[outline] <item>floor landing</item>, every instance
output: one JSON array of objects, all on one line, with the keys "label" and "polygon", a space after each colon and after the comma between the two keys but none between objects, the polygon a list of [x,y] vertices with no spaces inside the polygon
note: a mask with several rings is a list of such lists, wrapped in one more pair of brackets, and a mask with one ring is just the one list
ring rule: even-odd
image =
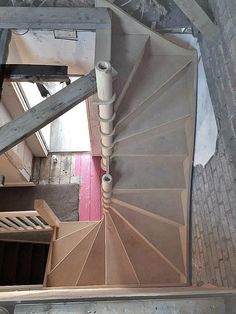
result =
[{"label": "floor landing", "polygon": [[43,159],[37,158],[35,162],[34,169],[33,181],[37,184],[43,185],[48,184],[71,184],[78,183],[80,186],[80,199],[78,211],[79,211],[79,221],[96,221],[101,219],[100,196],[100,187],[101,177],[103,173],[100,166],[100,157],[92,157],[90,153],[57,153],[55,154],[49,154],[48,157]]}]

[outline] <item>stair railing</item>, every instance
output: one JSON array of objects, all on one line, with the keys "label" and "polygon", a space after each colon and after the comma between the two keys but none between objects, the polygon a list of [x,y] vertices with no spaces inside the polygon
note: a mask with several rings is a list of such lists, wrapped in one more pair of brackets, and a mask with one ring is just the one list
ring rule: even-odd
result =
[{"label": "stair railing", "polygon": [[113,137],[114,133],[113,122],[115,118],[115,114],[113,106],[116,96],[113,92],[112,83],[112,67],[110,63],[106,61],[100,61],[96,64],[95,69],[97,86],[98,108],[98,117],[100,124],[101,146],[101,156],[102,154],[101,167],[106,173],[102,178],[102,204],[103,210],[109,209],[111,201],[112,189],[112,177],[110,173],[110,158],[112,154],[113,150]]},{"label": "stair railing", "polygon": [[24,211],[20,211],[0,212],[0,233],[12,232],[33,231],[45,231],[50,230],[54,227],[59,227],[60,222],[58,218],[50,208],[44,200],[36,200],[34,206],[35,210]]}]

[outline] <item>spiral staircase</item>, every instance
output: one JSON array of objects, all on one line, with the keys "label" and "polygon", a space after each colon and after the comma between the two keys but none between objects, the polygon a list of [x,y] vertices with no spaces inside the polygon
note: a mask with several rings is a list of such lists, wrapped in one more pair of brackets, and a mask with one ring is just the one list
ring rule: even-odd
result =
[{"label": "spiral staircase", "polygon": [[112,13],[111,64],[119,73],[114,85],[117,97],[115,104],[116,117],[114,122],[115,132],[110,172],[113,178],[113,188],[110,208],[104,211],[103,220],[95,222],[71,222],[63,223],[56,229],[51,243],[44,283],[46,287],[144,287],[185,286],[190,284],[189,244],[191,179],[194,139],[196,96],[195,90],[196,82],[196,56],[194,51],[184,49],[169,41],[142,25],[109,2],[101,0],[96,2],[98,6],[108,7]]}]

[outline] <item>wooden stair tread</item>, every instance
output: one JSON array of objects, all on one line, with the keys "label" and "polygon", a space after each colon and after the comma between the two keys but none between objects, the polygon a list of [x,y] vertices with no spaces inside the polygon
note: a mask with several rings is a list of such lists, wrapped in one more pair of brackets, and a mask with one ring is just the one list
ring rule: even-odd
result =
[{"label": "wooden stair tread", "polygon": [[176,157],[172,158],[160,158],[157,156],[149,156],[148,158],[144,156],[136,156],[135,158],[128,156],[123,156],[121,157],[115,157],[112,159],[111,172],[113,179],[113,189],[139,189],[162,188],[185,188],[185,181],[183,167],[183,161],[177,159]]},{"label": "wooden stair tread", "polygon": [[112,17],[112,25],[113,33],[118,34],[134,34],[149,35],[151,39],[151,44],[150,50],[153,55],[183,55],[190,56],[193,54],[193,50],[185,49],[166,39],[161,35],[147,27],[142,23],[137,20],[137,19],[132,17],[121,8],[112,2],[105,0],[96,0],[96,7],[103,7],[111,9],[113,14]]},{"label": "wooden stair tread", "polygon": [[184,68],[188,65],[191,60],[189,57],[183,56],[179,56],[174,58],[171,56],[154,56],[146,54],[142,61],[132,82],[119,108],[115,122],[117,122],[130,113],[137,109],[141,105],[146,102],[149,98],[165,85],[170,80],[174,78]]},{"label": "wooden stair tread", "polygon": [[89,221],[88,222],[82,221],[83,222],[78,221],[75,221],[71,222],[60,222],[59,228],[57,234],[57,239],[58,239],[67,235],[75,231],[77,231],[85,227],[95,224],[97,222],[93,222]]},{"label": "wooden stair tread", "polygon": [[[157,248],[161,255],[170,261],[170,263],[176,267],[180,272],[184,274],[185,272],[180,236],[179,227],[174,226],[154,219],[146,215],[145,216],[145,211],[138,212],[117,204],[111,204],[113,210],[113,208],[141,234],[145,237],[147,241],[151,243],[156,248]],[[169,248],[171,243],[171,249]]]},{"label": "wooden stair tread", "polygon": [[166,263],[145,241],[134,231],[129,227],[127,223],[118,216],[114,211],[110,211],[111,216],[114,222],[127,253],[138,277],[140,284],[151,284],[172,283],[176,283],[180,282],[180,278],[179,274]]},{"label": "wooden stair tread", "polygon": [[105,283],[105,224],[104,219],[101,224],[96,238],[91,248],[90,252],[83,269],[79,279],[77,283],[77,286],[96,285],[104,285]]},{"label": "wooden stair tread", "polygon": [[189,104],[189,98],[186,92],[187,80],[185,75],[179,79],[172,85],[159,97],[151,97],[140,107],[127,118],[116,127],[116,134],[115,141],[125,138],[132,135],[132,134],[145,132],[146,130],[154,128],[165,123],[170,123],[187,115],[192,113],[192,109]]},{"label": "wooden stair tread", "polygon": [[151,213],[156,214],[169,220],[171,220],[179,224],[184,224],[184,217],[182,208],[181,195],[182,191],[180,190],[130,190],[128,191],[114,191],[112,201],[113,199],[116,204],[116,200],[121,201],[130,205],[144,210]]},{"label": "wooden stair tread", "polygon": [[99,224],[98,223],[79,244],[59,263],[54,270],[49,273],[48,278],[47,286],[55,287],[59,286],[63,287],[64,286],[75,286],[88,256],[99,228]]},{"label": "wooden stair tread", "polygon": [[93,224],[83,228],[68,235],[56,240],[53,244],[52,261],[51,269],[55,269],[53,268],[66,256],[81,242],[96,225]]},{"label": "wooden stair tread", "polygon": [[155,155],[159,154],[164,155],[187,155],[188,153],[185,132],[185,121],[186,120],[182,121],[182,125],[178,125],[175,129],[165,130],[161,132],[158,128],[149,131],[145,133],[134,136],[122,141],[118,142],[114,147],[113,156],[138,155]]},{"label": "wooden stair tread", "polygon": [[138,280],[131,263],[119,236],[111,217],[109,213],[106,213],[106,284],[110,285],[129,284],[138,284]]},{"label": "wooden stair tread", "polygon": [[[145,50],[146,44],[148,40],[149,36],[147,35],[140,35],[136,34],[128,35],[112,34],[112,40],[111,59],[112,65],[115,69],[119,69],[117,77],[113,84],[114,92],[116,93],[117,97],[115,104],[115,111],[117,109],[125,91],[129,87],[129,83],[132,79],[136,72]],[[119,54],[116,52],[119,51]]]}]

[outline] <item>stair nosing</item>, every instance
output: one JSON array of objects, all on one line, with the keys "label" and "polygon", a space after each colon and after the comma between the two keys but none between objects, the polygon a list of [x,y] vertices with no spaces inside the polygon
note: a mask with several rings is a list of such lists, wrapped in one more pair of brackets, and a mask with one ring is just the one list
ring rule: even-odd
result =
[{"label": "stair nosing", "polygon": [[[149,216],[157,220],[165,223],[176,227],[181,227],[186,225],[175,221],[168,218],[166,218],[158,214],[148,211],[141,207],[136,206],[124,201],[122,201],[116,198],[112,197],[111,202],[111,206],[112,208],[112,204],[116,204],[122,206],[123,206],[131,210],[139,212],[141,214]],[[114,203],[113,202],[114,199]]]},{"label": "stair nosing", "polygon": [[[53,269],[52,268],[48,274],[48,276],[64,261],[68,256],[69,255],[73,252],[73,251],[80,243],[80,242],[86,238],[90,232],[83,238],[83,239],[70,250],[62,260],[61,258],[61,261],[54,266]],[[92,229],[89,231],[92,231],[97,225],[98,224],[94,225]]]},{"label": "stair nosing", "polygon": [[111,208],[115,214],[119,216],[122,220],[126,222],[130,228],[140,236],[153,250],[155,252],[176,272],[180,275],[185,276],[185,274],[168,259],[170,258],[168,258],[157,248],[140,232],[122,215],[116,210],[117,209],[111,206]]},{"label": "stair nosing", "polygon": [[[61,237],[54,240],[52,241],[55,242],[65,238],[66,237],[71,235],[82,230],[86,228],[92,227],[93,226],[91,223],[90,225],[82,227],[83,228],[74,231]],[[98,223],[100,222],[96,222],[94,225],[94,226]]]},{"label": "stair nosing", "polygon": [[188,114],[181,117],[168,122],[162,123],[153,127],[144,129],[145,130],[139,131],[138,132],[128,135],[127,135],[121,138],[117,139],[115,137],[113,144],[114,146],[117,143],[121,142],[136,136],[153,131],[154,130],[159,130],[157,129],[162,128],[171,124],[174,123],[178,122],[183,120],[183,121],[189,118],[191,118],[191,114]]},{"label": "stair nosing", "polygon": [[[114,127],[115,130],[117,130],[117,126],[118,127],[126,120],[144,105],[144,103],[148,102],[156,94],[160,92],[169,84],[180,74],[187,68],[190,63],[191,65],[192,60],[190,60],[183,65],[185,66],[183,66],[163,83],[162,84],[152,95],[148,97],[141,103],[135,108],[131,111],[129,112],[118,121],[117,122]],[[159,98],[158,96],[157,100]],[[148,107],[150,105],[149,103]]]},{"label": "stair nosing", "polygon": [[127,251],[123,242],[121,239],[120,235],[114,222],[109,212],[108,213],[109,216],[113,226],[116,232],[116,234],[126,255],[127,258],[132,269],[137,281],[137,284],[140,285],[140,281],[133,265],[131,261]]},{"label": "stair nosing", "polygon": [[83,272],[85,266],[90,254],[96,239],[101,228],[102,224],[104,221],[103,219],[100,221],[101,223],[92,242],[86,258],[84,263],[81,269],[81,271],[76,282],[75,286],[78,286],[79,279],[80,279]]}]

